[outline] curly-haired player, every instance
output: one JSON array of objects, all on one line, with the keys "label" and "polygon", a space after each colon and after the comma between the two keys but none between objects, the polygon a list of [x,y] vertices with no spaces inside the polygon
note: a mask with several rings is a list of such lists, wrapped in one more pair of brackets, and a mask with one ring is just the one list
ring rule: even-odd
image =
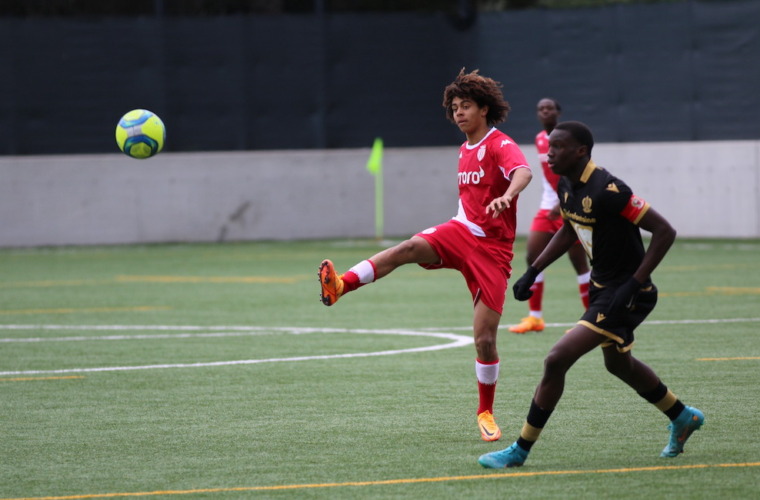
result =
[{"label": "curly-haired player", "polygon": [[533,178],[530,167],[519,147],[512,139],[494,127],[506,119],[510,108],[501,91],[501,84],[474,71],[467,73],[462,69],[454,81],[444,89],[443,104],[447,118],[465,134],[466,140],[460,147],[457,177],[459,192],[458,212],[449,221],[424,230],[405,241],[356,264],[341,276],[337,274],[331,261],[324,259],[319,268],[322,302],[330,307],[344,295],[386,276],[399,266],[415,263],[426,269],[453,268],[461,272],[471,293],[474,306],[473,332],[477,356],[475,367],[479,391],[478,423],[483,441],[497,441],[502,434],[493,417],[494,394],[499,371],[499,358],[496,346],[497,331],[503,309],[508,278],[511,273],[512,248],[515,236],[517,197]]}]

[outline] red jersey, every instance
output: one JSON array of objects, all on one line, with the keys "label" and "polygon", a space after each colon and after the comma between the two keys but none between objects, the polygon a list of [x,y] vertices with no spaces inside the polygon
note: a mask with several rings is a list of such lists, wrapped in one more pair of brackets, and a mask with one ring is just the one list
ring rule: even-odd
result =
[{"label": "red jersey", "polygon": [[540,209],[549,210],[553,209],[559,202],[556,193],[560,177],[549,168],[547,156],[549,147],[548,135],[544,129],[535,136],[535,144],[538,152],[538,156],[542,169],[543,177],[542,181],[543,191],[540,205]]},{"label": "red jersey", "polygon": [[493,127],[480,142],[472,146],[466,142],[460,147],[458,176],[459,198],[459,209],[454,219],[464,224],[474,236],[492,238],[512,243],[515,239],[517,196],[512,202],[511,207],[502,212],[497,218],[492,218],[492,213],[486,214],[485,210],[489,203],[506,192],[511,182],[512,173],[519,168],[530,168],[523,154],[516,143],[509,136]]}]

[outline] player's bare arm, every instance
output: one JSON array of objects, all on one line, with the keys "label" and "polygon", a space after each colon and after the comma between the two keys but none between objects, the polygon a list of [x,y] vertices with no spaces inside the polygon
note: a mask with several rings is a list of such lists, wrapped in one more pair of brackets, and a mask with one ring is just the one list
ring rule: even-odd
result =
[{"label": "player's bare arm", "polygon": [[650,277],[652,273],[662,260],[672,245],[675,240],[676,235],[676,231],[666,219],[652,208],[650,207],[638,223],[639,227],[651,233],[651,239],[643,259],[639,267],[632,277],[641,283],[646,282]]},{"label": "player's bare arm", "polygon": [[549,242],[546,247],[536,259],[530,265],[540,271],[547,267],[567,252],[577,239],[577,235],[570,224],[566,222],[552,238]]},{"label": "player's bare arm", "polygon": [[491,201],[486,208],[486,214],[491,213],[493,218],[498,217],[501,212],[511,207],[512,200],[529,184],[532,178],[532,172],[527,168],[518,168],[513,173],[510,185],[505,194]]}]

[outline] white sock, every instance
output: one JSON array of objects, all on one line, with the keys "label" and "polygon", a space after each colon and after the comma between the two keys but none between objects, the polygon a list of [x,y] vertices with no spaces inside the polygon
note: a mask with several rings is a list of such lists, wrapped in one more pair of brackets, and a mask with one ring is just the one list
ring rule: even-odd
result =
[{"label": "white sock", "polygon": [[371,283],[375,280],[375,269],[373,264],[368,260],[364,260],[349,269],[351,271],[355,273],[359,277],[360,283],[364,284]]},{"label": "white sock", "polygon": [[475,368],[477,379],[479,382],[487,385],[491,385],[496,383],[498,379],[500,362],[498,362],[491,364],[484,364],[476,359]]}]

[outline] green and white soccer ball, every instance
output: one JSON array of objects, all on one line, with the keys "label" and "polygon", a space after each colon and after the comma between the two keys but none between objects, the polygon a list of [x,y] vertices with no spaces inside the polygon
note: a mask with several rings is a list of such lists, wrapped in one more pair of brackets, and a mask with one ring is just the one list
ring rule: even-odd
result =
[{"label": "green and white soccer ball", "polygon": [[163,122],[155,113],[144,109],[136,109],[126,113],[118,122],[115,135],[117,144],[121,151],[132,158],[141,159],[147,159],[159,153],[164,147],[166,132]]}]

